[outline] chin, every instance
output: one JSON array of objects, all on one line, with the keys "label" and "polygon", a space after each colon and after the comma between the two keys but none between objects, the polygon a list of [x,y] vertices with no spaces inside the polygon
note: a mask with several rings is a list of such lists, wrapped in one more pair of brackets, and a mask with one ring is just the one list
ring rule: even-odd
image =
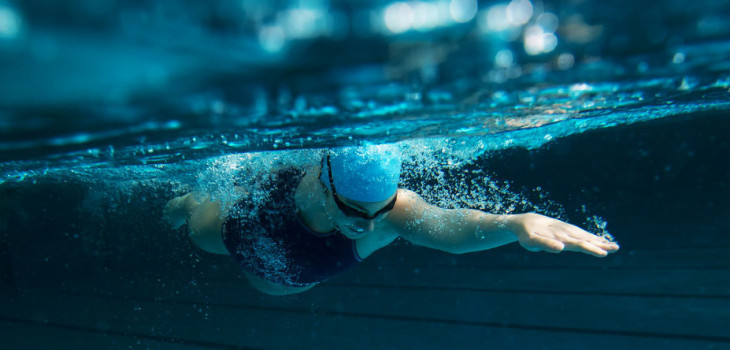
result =
[{"label": "chin", "polygon": [[351,239],[356,239],[364,237],[368,232],[359,232],[355,231],[350,228],[344,227],[346,228],[341,229],[342,234],[348,238]]}]

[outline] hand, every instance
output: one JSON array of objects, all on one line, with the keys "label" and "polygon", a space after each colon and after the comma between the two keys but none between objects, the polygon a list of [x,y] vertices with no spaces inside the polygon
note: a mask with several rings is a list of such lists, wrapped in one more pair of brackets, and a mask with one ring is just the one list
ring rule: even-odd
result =
[{"label": "hand", "polygon": [[177,229],[186,223],[187,217],[189,214],[190,201],[194,200],[191,193],[189,194],[171,199],[166,205],[163,211],[163,218],[173,229]]},{"label": "hand", "polygon": [[510,225],[513,232],[517,235],[519,244],[529,251],[544,251],[554,253],[565,251],[574,251],[589,254],[598,257],[604,257],[619,250],[619,245],[605,238],[594,235],[576,226],[539,214],[529,213],[515,215],[510,218]]}]

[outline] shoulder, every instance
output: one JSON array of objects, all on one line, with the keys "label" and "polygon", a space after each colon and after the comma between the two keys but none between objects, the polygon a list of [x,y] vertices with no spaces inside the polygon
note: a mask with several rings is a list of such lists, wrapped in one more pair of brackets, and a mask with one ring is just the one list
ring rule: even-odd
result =
[{"label": "shoulder", "polygon": [[404,224],[406,220],[411,220],[422,215],[426,211],[430,209],[436,208],[436,207],[428,203],[419,195],[413,191],[405,189],[399,189],[396,203],[388,218],[389,222],[396,225],[400,224]]}]

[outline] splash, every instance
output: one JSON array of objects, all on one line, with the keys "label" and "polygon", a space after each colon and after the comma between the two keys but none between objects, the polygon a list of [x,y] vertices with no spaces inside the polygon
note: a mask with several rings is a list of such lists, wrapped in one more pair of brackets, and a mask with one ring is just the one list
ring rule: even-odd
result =
[{"label": "splash", "polygon": [[533,190],[541,200],[539,204],[532,202],[526,195],[511,189],[509,182],[495,180],[486,169],[479,168],[474,162],[487,151],[480,147],[474,147],[465,140],[437,139],[401,143],[401,149],[405,156],[404,169],[401,182],[408,188],[418,193],[429,203],[445,208],[469,208],[485,210],[492,213],[509,214],[520,212],[535,212],[558,217],[563,215],[561,206],[549,200],[539,187]]},{"label": "splash", "polygon": [[297,168],[303,170],[312,166],[318,162],[321,152],[317,150],[296,150],[292,151],[279,151],[246,153],[212,158],[202,162],[202,169],[198,171],[194,185],[190,186],[190,190],[213,201],[220,202],[223,208],[229,208],[244,197],[254,203],[262,203],[267,200],[270,189],[261,188],[261,184],[273,173],[278,169],[287,168]]}]

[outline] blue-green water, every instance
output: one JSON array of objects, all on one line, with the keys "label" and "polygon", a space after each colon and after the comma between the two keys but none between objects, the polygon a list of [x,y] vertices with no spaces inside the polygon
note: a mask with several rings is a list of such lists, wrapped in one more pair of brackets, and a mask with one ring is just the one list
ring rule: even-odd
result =
[{"label": "blue-green water", "polygon": [[[184,1],[0,1],[0,273],[2,284],[0,332],[11,348],[426,348],[612,349],[617,347],[681,349],[730,348],[724,325],[730,322],[727,219],[730,83],[730,1],[467,1]],[[256,175],[283,165],[305,166],[318,162],[323,147],[396,142],[406,157],[402,184],[440,206],[477,208],[503,213],[535,211],[558,217],[597,233],[611,232],[623,249],[607,259],[529,253],[514,245],[483,253],[451,256],[397,241],[352,271],[305,294],[278,299],[260,295],[244,282],[232,261],[196,250],[181,230],[171,230],[162,220],[162,208],[169,198],[197,189],[225,202],[237,199],[234,186],[250,186]]]},{"label": "blue-green water", "polygon": [[434,140],[428,147],[435,150],[447,143],[462,143],[472,157],[510,147],[535,148],[557,138],[600,128],[698,112],[727,110],[730,48],[724,16],[729,6],[723,1],[701,2],[703,6],[673,0],[657,6],[624,1],[612,6],[590,2],[515,2],[512,7],[480,2],[477,12],[464,0],[437,17],[433,12],[442,2],[395,3],[312,2],[268,5],[245,1],[237,5],[224,1],[203,4],[142,2],[132,5],[106,1],[96,6],[81,0],[67,6],[39,1],[1,3],[5,22],[1,46],[4,67],[0,73],[0,181],[17,181],[43,174],[67,174],[69,169],[112,169],[126,165],[140,165],[139,171],[158,169],[151,164],[167,164],[173,173],[180,162],[245,152],[415,140]]}]

